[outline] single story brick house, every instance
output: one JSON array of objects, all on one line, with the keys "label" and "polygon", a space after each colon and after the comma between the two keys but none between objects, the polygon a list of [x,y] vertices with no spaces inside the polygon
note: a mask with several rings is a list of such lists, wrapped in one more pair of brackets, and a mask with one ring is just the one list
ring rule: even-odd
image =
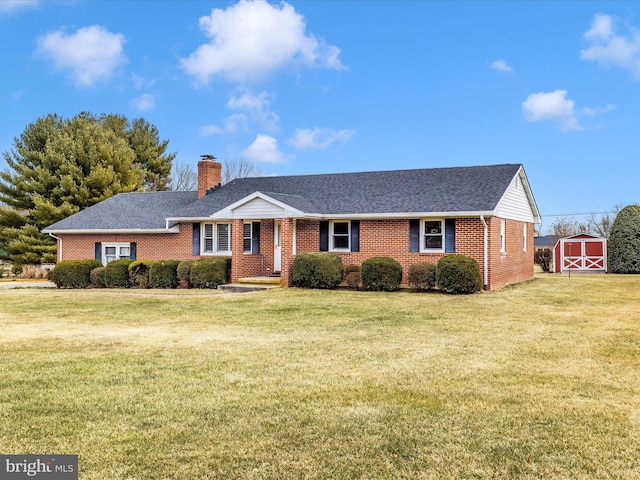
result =
[{"label": "single story brick house", "polygon": [[533,278],[534,224],[540,223],[540,215],[522,164],[514,164],[351,173],[240,178],[221,186],[221,164],[206,156],[198,164],[198,192],[152,192],[119,194],[43,229],[57,239],[58,260],[98,258],[104,263],[120,258],[151,260],[174,259],[182,260],[221,256],[231,257],[231,282],[244,277],[280,275],[282,286],[291,286],[293,262],[299,252],[335,251],[342,257],[344,265],[359,264],[373,256],[390,256],[401,263],[405,282],[410,264],[425,261],[435,263],[444,255],[454,252],[475,258],[481,267],[485,289],[491,290]]}]

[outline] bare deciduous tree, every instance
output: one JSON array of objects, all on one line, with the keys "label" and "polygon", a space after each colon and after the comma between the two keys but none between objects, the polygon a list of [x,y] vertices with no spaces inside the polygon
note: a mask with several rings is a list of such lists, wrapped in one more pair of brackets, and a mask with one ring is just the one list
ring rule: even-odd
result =
[{"label": "bare deciduous tree", "polygon": [[170,185],[170,190],[177,191],[193,191],[198,189],[198,178],[197,173],[191,164],[179,162],[174,162],[172,170]]},{"label": "bare deciduous tree", "polygon": [[222,184],[225,184],[237,178],[242,178],[262,176],[262,172],[258,169],[252,161],[246,160],[231,160],[223,162],[222,175]]},{"label": "bare deciduous tree", "polygon": [[557,219],[552,225],[553,233],[557,238],[561,238],[576,235],[582,233],[586,233],[588,229],[587,225],[583,223],[563,217]]}]

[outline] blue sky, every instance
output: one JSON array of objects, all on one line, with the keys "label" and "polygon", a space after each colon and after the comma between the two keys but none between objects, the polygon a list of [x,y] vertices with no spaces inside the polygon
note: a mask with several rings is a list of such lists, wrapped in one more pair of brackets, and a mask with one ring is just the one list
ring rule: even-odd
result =
[{"label": "blue sky", "polygon": [[131,119],[141,116],[157,126],[179,162],[196,164],[200,154],[214,154],[221,160],[252,159],[263,173],[281,175],[512,163],[523,163],[547,228],[555,219],[549,215],[611,211],[614,206],[640,202],[640,3],[631,2],[518,2],[318,1],[262,2],[178,1],[0,0],[0,151],[5,152],[28,124],[49,113],[70,117],[82,111],[123,114]]}]

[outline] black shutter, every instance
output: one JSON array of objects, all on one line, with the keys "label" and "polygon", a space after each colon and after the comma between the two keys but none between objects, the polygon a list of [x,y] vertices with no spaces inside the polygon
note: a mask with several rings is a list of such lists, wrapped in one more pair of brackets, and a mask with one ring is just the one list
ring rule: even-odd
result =
[{"label": "black shutter", "polygon": [[455,233],[456,223],[455,219],[451,218],[449,219],[445,219],[445,253],[455,253]]},{"label": "black shutter", "polygon": [[102,251],[101,244],[100,242],[96,242],[95,245],[95,257],[93,257],[97,260],[102,261],[101,254]]},{"label": "black shutter", "polygon": [[136,242],[131,242],[130,245],[130,259],[132,260],[136,260],[137,252],[137,246]]},{"label": "black shutter", "polygon": [[251,253],[256,254],[260,254],[260,228],[261,222],[252,222],[252,238]]},{"label": "black shutter", "polygon": [[329,221],[320,221],[320,251],[329,251]]},{"label": "black shutter", "polygon": [[360,220],[351,220],[351,252],[360,252]]},{"label": "black shutter", "polygon": [[409,222],[409,237],[410,242],[409,251],[412,252],[420,252],[420,221],[417,219],[410,219]]},{"label": "black shutter", "polygon": [[196,256],[200,255],[200,224],[195,223],[191,225],[193,226],[192,234],[192,255]]}]

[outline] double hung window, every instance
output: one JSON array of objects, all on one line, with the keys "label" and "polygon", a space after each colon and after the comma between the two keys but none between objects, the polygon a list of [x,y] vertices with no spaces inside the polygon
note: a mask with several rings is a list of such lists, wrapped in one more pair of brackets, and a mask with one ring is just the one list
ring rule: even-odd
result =
[{"label": "double hung window", "polygon": [[350,251],[350,221],[333,221],[331,224],[331,230],[330,239],[331,251]]},{"label": "double hung window", "polygon": [[225,255],[231,255],[231,250],[232,240],[231,233],[232,229],[230,223],[207,223],[203,225],[202,234],[202,254]]},{"label": "double hung window", "polygon": [[105,265],[112,261],[116,260],[125,259],[129,259],[131,255],[131,250],[130,243],[102,243],[102,260],[104,265]]},{"label": "double hung window", "polygon": [[440,252],[444,251],[444,220],[430,220],[432,219],[423,221],[423,234],[422,251],[429,252]]}]

